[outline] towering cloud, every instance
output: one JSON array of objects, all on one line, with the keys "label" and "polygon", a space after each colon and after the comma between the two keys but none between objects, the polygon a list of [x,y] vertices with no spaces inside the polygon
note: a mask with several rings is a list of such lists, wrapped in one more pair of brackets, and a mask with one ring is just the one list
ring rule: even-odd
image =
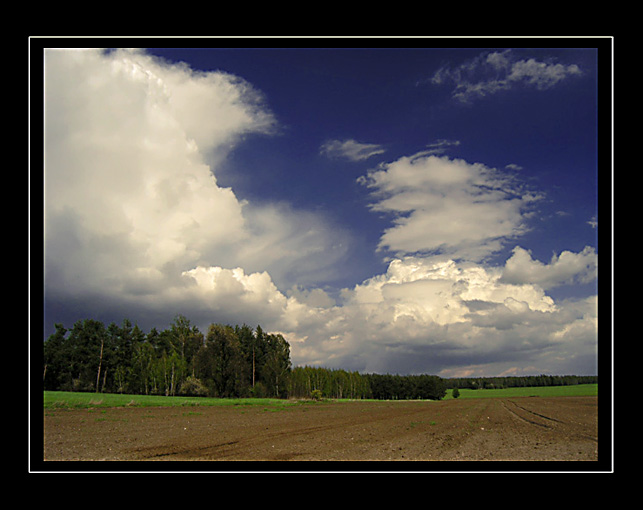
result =
[{"label": "towering cloud", "polygon": [[[141,51],[47,50],[45,73],[45,184],[46,290],[49,298],[81,297],[140,304],[161,309],[172,309],[174,301],[186,303],[203,296],[194,289],[197,268],[232,270],[240,266],[250,273],[267,271],[284,286],[332,272],[332,263],[344,253],[347,242],[340,229],[330,225],[322,216],[275,204],[253,204],[240,200],[231,189],[218,185],[215,168],[247,133],[271,133],[276,120],[264,106],[260,93],[243,80],[221,72],[198,73],[183,65],[174,65],[152,58]],[[256,285],[244,294],[257,292]]]}]

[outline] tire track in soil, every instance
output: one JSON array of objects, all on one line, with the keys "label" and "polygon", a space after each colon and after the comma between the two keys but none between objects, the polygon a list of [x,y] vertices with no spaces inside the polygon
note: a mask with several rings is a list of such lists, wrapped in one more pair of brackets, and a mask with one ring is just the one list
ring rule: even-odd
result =
[{"label": "tire track in soil", "polygon": [[[559,420],[537,413],[517,404],[517,403],[511,400],[503,400],[501,403],[505,410],[522,421],[530,424],[549,429],[554,428],[549,424],[540,422],[528,417],[530,415],[547,420],[555,422],[564,423]],[[510,408],[507,403],[511,404],[514,408]],[[514,409],[519,409],[524,412],[522,413]]]},{"label": "tire track in soil", "polygon": [[[557,430],[559,427],[555,424],[560,424],[560,428],[565,429],[567,424],[565,421],[542,414],[522,406],[511,400],[501,401],[503,406],[508,412],[522,421],[540,427],[551,430]],[[591,435],[575,432],[572,436],[584,439],[588,439],[594,442],[598,443],[598,438]],[[527,414],[522,416],[518,411],[514,410],[518,409]],[[536,421],[537,418],[547,420],[547,422]],[[513,405],[514,409],[512,409],[506,404],[507,402]]]}]

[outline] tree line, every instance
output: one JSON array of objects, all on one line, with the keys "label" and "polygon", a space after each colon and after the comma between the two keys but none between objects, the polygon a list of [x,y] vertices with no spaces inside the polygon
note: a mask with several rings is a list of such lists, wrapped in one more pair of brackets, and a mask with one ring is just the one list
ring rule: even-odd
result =
[{"label": "tree line", "polygon": [[459,388],[482,389],[524,386],[546,386],[597,383],[597,376],[530,376],[444,379],[434,375],[373,374],[320,367],[292,367],[289,344],[281,334],[265,333],[259,325],[254,329],[246,325],[234,326],[211,323],[205,335],[184,316],[177,315],[169,327],[161,331],[153,328],[146,334],[127,318],[119,325],[112,323],[107,326],[95,319],[78,320],[69,331],[61,324],[55,324],[55,332],[44,342],[43,385],[45,390],[78,391],[86,392],[225,397],[329,398],[402,400],[407,399],[443,399],[448,389]]},{"label": "tree line", "polygon": [[235,326],[211,323],[205,335],[184,316],[178,315],[167,329],[160,331],[154,328],[146,334],[126,318],[120,326],[112,322],[108,327],[96,319],[78,320],[69,331],[61,324],[55,324],[55,331],[44,343],[43,385],[45,390],[81,391],[93,392],[230,397],[287,397],[291,370],[290,347],[282,335],[265,333],[259,325],[255,330],[246,325]]},{"label": "tree line", "polygon": [[598,375],[587,376],[565,375],[542,375],[521,376],[486,377],[470,378],[450,378],[445,380],[447,389],[497,389],[519,387],[565,386],[583,384],[593,384],[598,383]]},{"label": "tree line", "polygon": [[382,399],[439,399],[446,395],[442,378],[427,375],[411,376],[370,374],[318,367],[292,367],[289,344],[281,334],[265,333],[259,325],[254,329],[246,325],[234,326],[212,323],[205,335],[184,316],[178,314],[167,329],[160,331],[153,327],[147,334],[126,318],[121,325],[112,322],[106,327],[101,321],[93,319],[78,320],[69,331],[61,324],[55,324],[55,331],[44,343],[43,385],[45,390],[80,391],[86,392],[227,397],[242,397]]},{"label": "tree line", "polygon": [[438,400],[443,398],[446,394],[444,380],[438,376],[430,375],[403,375],[379,374],[352,372],[341,369],[330,369],[322,367],[312,367],[306,366],[293,368],[291,376],[291,396],[295,397],[310,398],[316,395],[329,398],[399,400],[412,399],[425,399]]}]

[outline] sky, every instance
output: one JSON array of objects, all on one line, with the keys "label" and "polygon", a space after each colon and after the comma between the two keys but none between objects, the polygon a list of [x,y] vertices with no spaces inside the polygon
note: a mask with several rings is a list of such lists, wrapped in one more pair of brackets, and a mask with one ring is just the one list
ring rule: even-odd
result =
[{"label": "sky", "polygon": [[59,322],[69,329],[77,320],[89,318],[120,324],[126,317],[145,331],[167,328],[178,313],[205,332],[211,323],[248,325],[283,334],[290,344],[292,363],[373,373],[429,373],[447,377],[598,373],[598,175],[612,172],[598,156],[598,49],[591,47],[429,47],[272,47],[170,48],[161,48],[44,50],[44,317],[45,339]]}]

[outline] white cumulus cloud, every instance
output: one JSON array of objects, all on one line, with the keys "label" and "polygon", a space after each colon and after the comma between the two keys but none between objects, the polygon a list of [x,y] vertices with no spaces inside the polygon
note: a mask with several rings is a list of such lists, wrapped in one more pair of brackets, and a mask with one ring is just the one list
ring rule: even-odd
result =
[{"label": "white cumulus cloud", "polygon": [[488,375],[520,366],[524,373],[535,370],[547,371],[554,361],[563,368],[568,360],[567,370],[572,370],[572,357],[578,361],[577,370],[594,370],[596,349],[597,311],[595,298],[557,303],[538,284],[504,282],[502,267],[489,267],[473,262],[459,262],[443,257],[405,257],[392,260],[386,273],[376,275],[349,289],[343,289],[341,304],[321,307],[307,306],[297,302],[298,309],[291,316],[290,330],[281,324],[296,341],[292,349],[294,360],[300,364],[318,362],[325,365],[376,372],[401,370],[449,374],[460,367],[476,365],[475,374]]},{"label": "white cumulus cloud", "polygon": [[500,249],[504,242],[523,233],[526,228],[523,215],[537,196],[523,189],[511,177],[481,164],[420,153],[410,157],[403,157],[389,164],[384,164],[357,180],[372,189],[374,200],[372,210],[395,214],[393,226],[384,231],[379,247],[400,254],[409,254],[418,252],[433,253],[445,253],[457,258],[480,259]]},{"label": "white cumulus cloud", "polygon": [[564,251],[559,255],[553,254],[549,265],[533,259],[529,251],[518,246],[513,249],[513,255],[506,262],[503,274],[503,280],[512,283],[530,283],[537,284],[546,289],[570,283],[587,283],[594,280],[597,276],[598,258],[594,248],[588,246],[578,253]]}]

